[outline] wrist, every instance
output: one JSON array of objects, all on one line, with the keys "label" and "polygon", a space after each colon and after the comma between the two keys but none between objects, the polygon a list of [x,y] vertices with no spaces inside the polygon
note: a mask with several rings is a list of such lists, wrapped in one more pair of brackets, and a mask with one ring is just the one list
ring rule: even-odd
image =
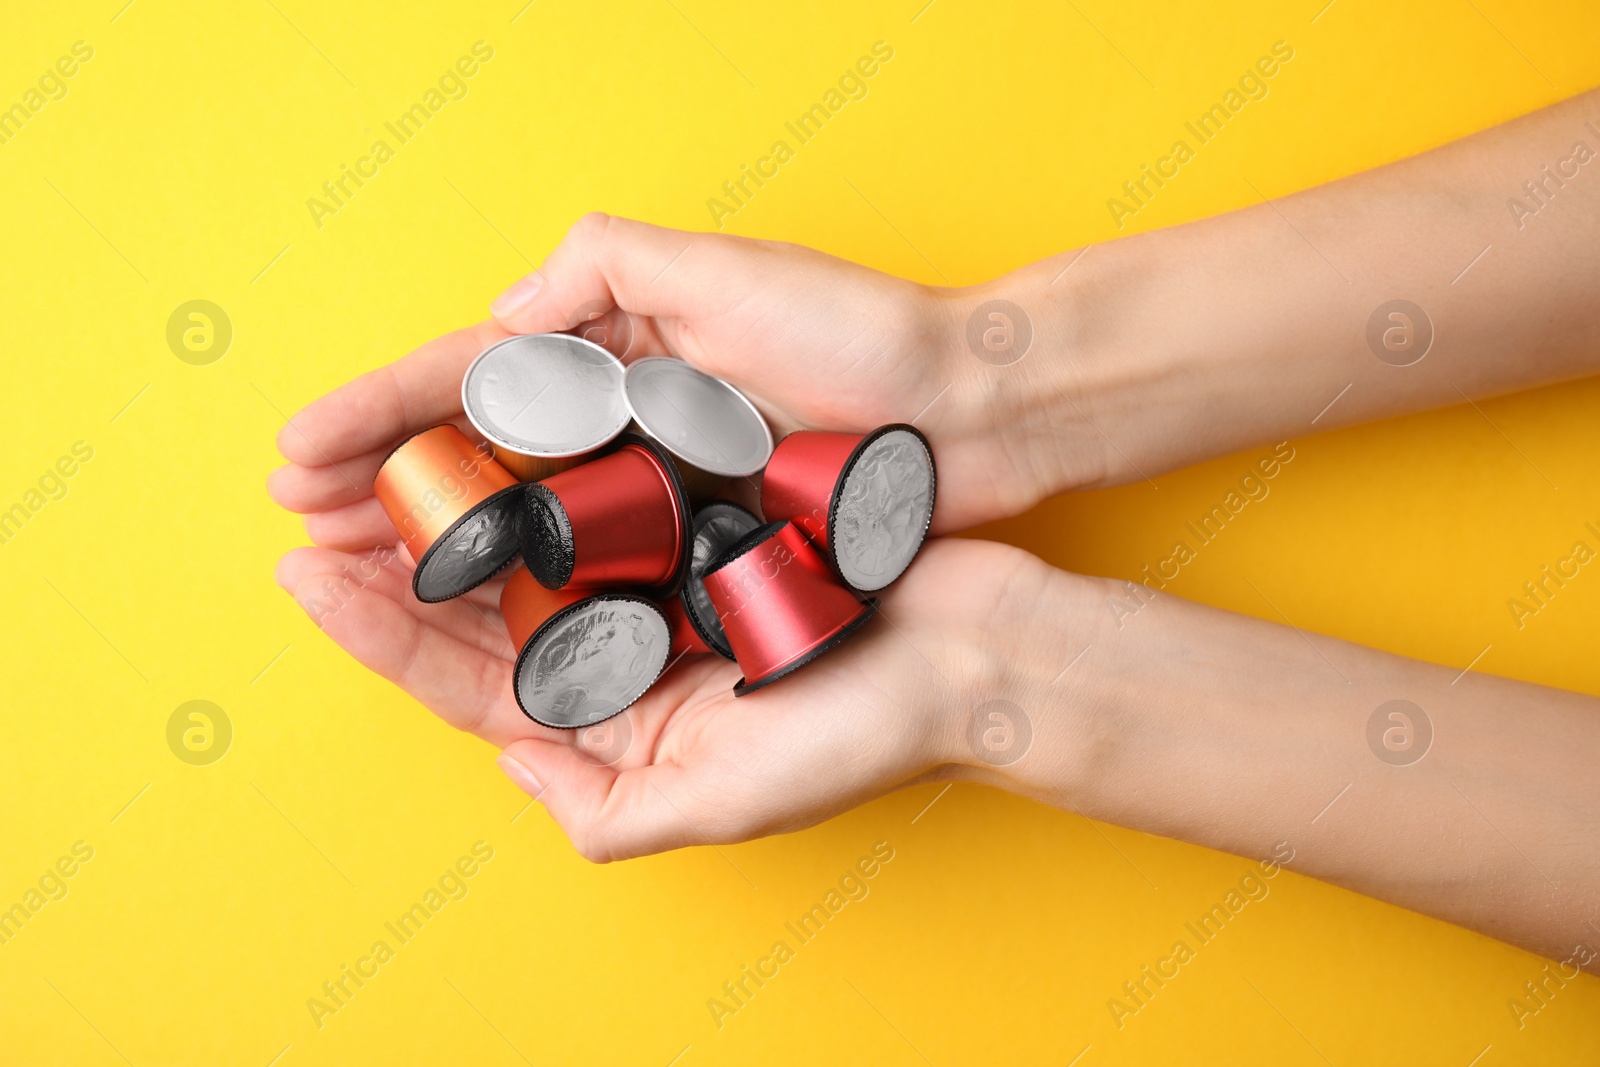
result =
[{"label": "wrist", "polygon": [[[1037,263],[977,286],[939,291],[934,295],[950,382],[953,422],[982,429],[984,451],[991,459],[999,493],[1013,505],[1004,513],[1017,513],[1057,493],[1137,478],[1128,456],[1135,446],[1120,429],[1125,411],[1142,405],[1149,383],[1162,377],[1157,351],[1129,348],[1120,341],[1127,332],[1106,313],[1111,303],[1096,296],[1110,272],[1085,252],[1074,251]],[[1096,249],[1102,259],[1114,258]]]},{"label": "wrist", "polygon": [[1001,545],[988,545],[993,556],[981,569],[993,596],[949,646],[956,651],[947,661],[957,664],[949,709],[941,731],[941,757],[954,776],[1049,799],[1049,790],[1073,790],[1088,769],[1099,725],[1094,659],[1096,650],[1111,645],[1116,623],[1106,599],[1121,594],[1123,583],[1061,572],[1023,550]]}]

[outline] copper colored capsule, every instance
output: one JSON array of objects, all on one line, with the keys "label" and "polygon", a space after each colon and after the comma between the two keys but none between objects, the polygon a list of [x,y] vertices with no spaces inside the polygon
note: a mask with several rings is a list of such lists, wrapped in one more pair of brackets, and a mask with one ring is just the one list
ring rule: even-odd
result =
[{"label": "copper colored capsule", "polygon": [[704,577],[705,587],[744,676],[733,692],[740,697],[780,679],[840,644],[868,620],[877,606],[874,600],[863,602],[839,581],[807,538],[791,521],[764,524],[731,548]]},{"label": "copper colored capsule", "polygon": [[[674,455],[673,460],[683,484],[688,498],[694,504],[711,500],[726,486],[728,478],[698,469]],[[635,421],[630,421],[626,432],[654,439]],[[545,473],[541,478],[549,476]]]},{"label": "copper colored capsule", "polygon": [[686,494],[671,458],[652,441],[626,434],[617,448],[602,457],[529,486],[517,522],[523,557],[533,575],[547,588],[560,589],[568,585],[644,587],[652,597],[662,598],[675,594],[687,572],[692,553],[691,518]]},{"label": "copper colored capsule", "polygon": [[678,358],[652,356],[632,361],[624,371],[622,393],[636,427],[664,447],[676,460],[692,498],[699,500],[711,497],[728,477],[752,477],[764,467],[773,450],[773,437],[763,417],[751,402],[733,385],[711,376]]},{"label": "copper colored capsule", "polygon": [[569,334],[514,335],[488,347],[469,366],[462,380],[462,405],[468,419],[493,446],[500,463],[523,481],[537,480],[577,465],[616,437],[630,417],[622,393],[623,367],[619,360],[603,347]]},{"label": "copper colored capsule", "polygon": [[634,594],[571,587],[552,591],[539,584],[524,566],[514,569],[502,593],[500,607],[517,653],[512,686],[519,706],[533,721],[555,728],[578,728],[600,722],[625,710],[649,689],[666,665],[670,640],[668,622],[657,606]]},{"label": "copper colored capsule", "polygon": [[806,533],[842,580],[860,593],[881,590],[899,577],[917,554],[928,532],[935,502],[936,474],[932,452],[925,437],[911,425],[891,424],[861,435],[799,430],[786,436],[775,449],[763,477],[760,503],[768,520],[790,519]]},{"label": "copper colored capsule", "polygon": [[518,548],[514,518],[525,487],[454,426],[446,424],[423,431],[402,442],[385,460],[375,478],[374,493],[416,564],[412,587],[418,599],[432,604],[463,594],[491,577],[516,555]]}]

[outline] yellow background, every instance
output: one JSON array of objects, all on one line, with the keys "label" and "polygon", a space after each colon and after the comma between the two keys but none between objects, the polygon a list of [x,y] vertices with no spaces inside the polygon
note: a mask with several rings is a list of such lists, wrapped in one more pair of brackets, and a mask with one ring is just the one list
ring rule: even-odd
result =
[{"label": "yellow background", "polygon": [[[1564,98],[1600,81],[1600,13],[1593,4],[1465,0],[1158,6],[1090,0],[1018,11],[966,0],[771,5],[680,0],[598,5],[549,0],[425,5],[105,0],[10,14],[0,42],[0,105],[8,106],[79,39],[96,54],[0,153],[4,375],[0,506],[9,506],[80,439],[95,455],[0,553],[6,728],[0,748],[0,906],[8,906],[79,839],[96,854],[0,953],[0,1061],[144,1064],[962,1062],[1450,1063],[1594,1062],[1600,1055],[1600,985],[1574,982],[1520,1031],[1505,1006],[1542,962],[1491,940],[1286,873],[1120,1032],[1105,1003],[1238,879],[1247,861],[1090,822],[978,787],[912,789],[792,837],[595,867],[492,766],[492,755],[344,657],[271,582],[273,561],[304,534],[263,492],[282,417],[338,383],[470,320],[590,208],[706,229],[706,201],[881,39],[895,58],[726,228],[798,241],[922,281],[976,282],[1049,253],[1114,236],[1105,200],[1280,39],[1297,57],[1129,228],[1156,228],[1232,208],[1292,191],[1405,156]],[[1177,594],[1276,620],[1247,577],[1302,627],[1453,665],[1526,679],[1600,693],[1600,579],[1586,571],[1519,633],[1504,602],[1600,518],[1597,381],[1302,440],[1271,494],[1172,583]],[[1235,456],[1123,489],[1052,502],[997,532],[1079,571],[1132,576],[1245,471]],[[879,840],[896,850],[871,887],[719,1030],[705,1005]],[[480,39],[495,58],[320,231],[304,203]],[[480,839],[495,858],[320,1031],[304,1003]],[[180,363],[163,336],[172,309],[194,298],[217,302],[235,326],[231,351],[209,367]],[[165,743],[168,716],[192,698],[221,705],[236,731],[230,752],[210,767],[182,764]]]}]

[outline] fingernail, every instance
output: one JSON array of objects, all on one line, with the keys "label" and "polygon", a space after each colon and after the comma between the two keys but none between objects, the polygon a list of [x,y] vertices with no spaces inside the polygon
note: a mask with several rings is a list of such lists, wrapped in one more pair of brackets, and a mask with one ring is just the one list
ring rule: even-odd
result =
[{"label": "fingernail", "polygon": [[543,285],[543,277],[535,272],[520,279],[498,296],[490,305],[491,314],[496,317],[503,317],[513,314],[531,302]]},{"label": "fingernail", "polygon": [[323,629],[323,619],[334,612],[314,597],[296,600],[299,605],[314,625],[318,626],[319,629]]},{"label": "fingernail", "polygon": [[286,465],[277,468],[270,472],[266,480],[266,489],[269,496],[275,503],[279,503],[277,488],[282,481],[287,478],[290,467]]},{"label": "fingernail", "polygon": [[542,795],[544,788],[529,768],[503,751],[496,759],[496,763],[509,778],[521,789],[536,799]]}]

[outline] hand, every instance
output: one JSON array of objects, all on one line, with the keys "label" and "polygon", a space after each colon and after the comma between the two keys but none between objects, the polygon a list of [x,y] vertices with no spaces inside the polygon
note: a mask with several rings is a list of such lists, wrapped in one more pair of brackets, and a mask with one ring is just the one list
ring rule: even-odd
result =
[{"label": "hand", "polygon": [[712,655],[686,656],[627,712],[596,727],[567,732],[534,724],[515,705],[511,682],[515,652],[494,615],[464,598],[427,606],[410,595],[410,563],[394,554],[363,587],[335,601],[328,589],[343,568],[357,569],[359,558],[315,547],[290,552],[279,566],[278,577],[331,637],[365,665],[399,685],[447,721],[505,749],[499,763],[516,784],[541,801],[582,854],[595,861],[610,861],[693,844],[732,842],[809,826],[898,787],[959,773],[970,709],[1001,685],[995,636],[1025,626],[1048,568],[1021,550],[985,542],[949,539],[930,542],[902,579],[881,596],[881,614],[855,637],[784,680],[736,701],[731,690],[741,673],[735,665]]},{"label": "hand", "polygon": [[930,438],[939,466],[934,533],[953,531],[1020,512],[1054,490],[1096,480],[1105,461],[1098,437],[1059,409],[1067,387],[1054,382],[1042,400],[1039,371],[988,365],[966,351],[963,323],[978,299],[965,291],[933,290],[794,245],[669,230],[623,219],[591,214],[578,222],[541,269],[514,285],[492,306],[499,320],[451,333],[314,401],[278,433],[279,450],[292,462],[272,475],[268,486],[280,505],[303,514],[313,542],[344,551],[393,542],[393,532],[370,492],[375,472],[391,448],[407,435],[449,420],[476,437],[461,411],[460,382],[467,366],[481,349],[516,332],[577,329],[627,359],[668,352],[739,386],[766,414],[777,436],[800,427],[862,432],[892,421],[915,422]]},{"label": "hand", "polygon": [[[498,581],[445,604],[422,605],[410,593],[411,562],[371,492],[376,470],[398,439],[444,420],[466,427],[458,398],[461,376],[478,351],[509,335],[499,324],[484,324],[452,333],[313,402],[279,433],[279,448],[291,462],[271,476],[268,487],[281,505],[304,514],[314,548],[293,550],[279,564],[277,577],[328,634],[366,665],[405,689],[452,724],[511,750],[507,770],[544,799],[586,854],[606,859],[714,838],[728,840],[809,824],[898,785],[951,768],[949,716],[966,713],[979,666],[990,662],[983,628],[1010,571],[1040,564],[1021,552],[975,542],[933,543],[883,602],[886,619],[784,684],[732,703],[738,668],[708,656],[678,665],[604,737],[626,722],[633,735],[628,755],[610,767],[582,755],[591,731],[555,732],[532,723],[516,708],[509,683],[514,654],[497,614]],[[799,248],[670,231],[593,215],[579,224],[546,266],[544,295],[503,314],[518,330],[568,327],[551,309],[562,288],[579,308],[622,293],[624,307],[570,323],[600,333],[626,356],[673,351],[742,386],[783,432],[798,426],[862,429],[923,414],[940,463],[941,492],[936,527],[973,523],[1031,503],[1031,491],[1006,476],[1005,446],[966,397],[982,391],[941,380],[953,371],[938,296],[920,287]],[[694,244],[670,270],[635,278],[666,247],[663,265],[685,247]]]},{"label": "hand", "polygon": [[670,353],[738,386],[766,414],[777,436],[801,428],[862,432],[889,422],[913,422],[929,436],[939,464],[934,532],[953,531],[1025,510],[1045,493],[1033,483],[1020,412],[1009,395],[1016,378],[971,356],[964,343],[966,301],[793,244],[668,229],[594,213],[579,220],[540,268],[505,291],[490,308],[500,326],[519,334],[575,329],[625,358]]}]

